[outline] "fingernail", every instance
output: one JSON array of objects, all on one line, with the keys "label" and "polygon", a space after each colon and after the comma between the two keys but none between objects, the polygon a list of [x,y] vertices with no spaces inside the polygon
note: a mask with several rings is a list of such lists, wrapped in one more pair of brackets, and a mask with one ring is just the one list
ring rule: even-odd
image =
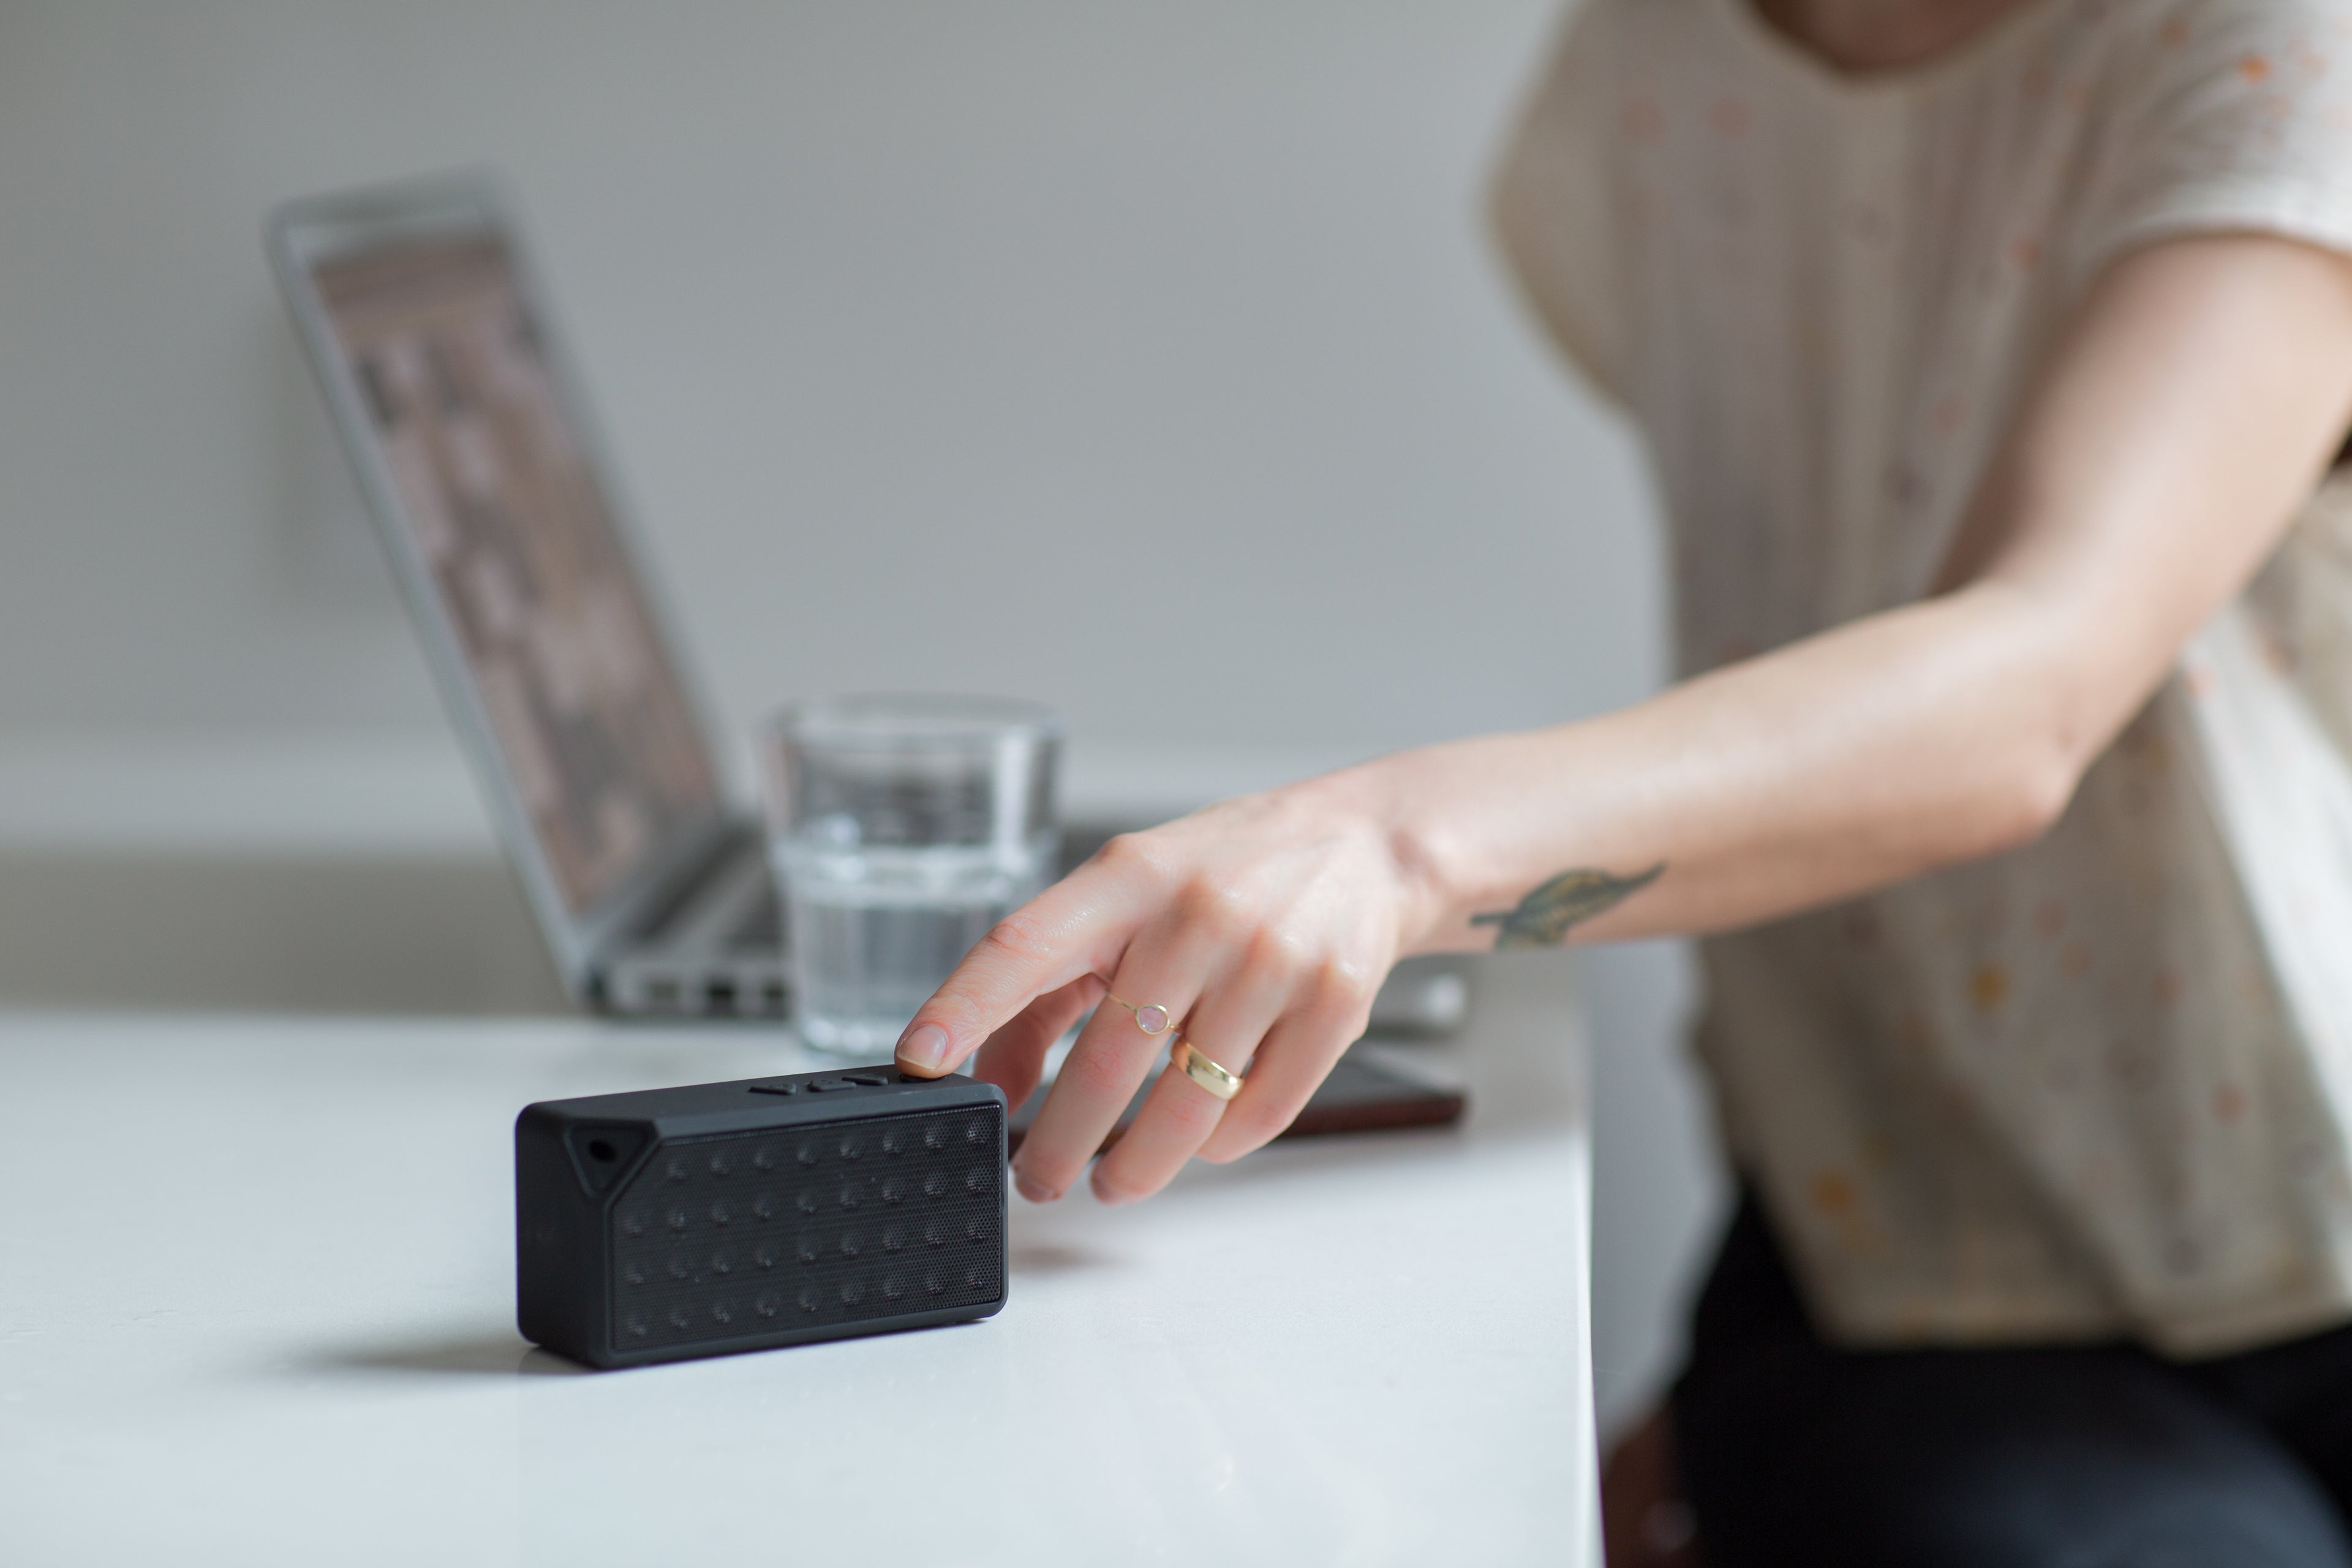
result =
[{"label": "fingernail", "polygon": [[1056,1201],[1061,1194],[1056,1191],[1034,1181],[1017,1167],[1013,1173],[1014,1184],[1023,1197],[1031,1203],[1045,1204]]},{"label": "fingernail", "polygon": [[1098,1167],[1089,1179],[1090,1188],[1097,1201],[1107,1206],[1120,1206],[1131,1201],[1129,1197],[1107,1184],[1103,1179]]},{"label": "fingernail", "polygon": [[942,1027],[934,1024],[911,1029],[897,1046],[896,1057],[898,1061],[919,1071],[935,1073],[944,1068],[950,1047],[948,1033]]}]

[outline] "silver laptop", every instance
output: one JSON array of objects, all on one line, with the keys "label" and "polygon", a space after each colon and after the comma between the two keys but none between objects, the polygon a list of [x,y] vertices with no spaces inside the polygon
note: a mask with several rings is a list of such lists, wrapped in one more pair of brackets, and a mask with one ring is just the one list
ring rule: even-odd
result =
[{"label": "silver laptop", "polygon": [[[488,174],[462,174],[293,202],[275,211],[267,225],[270,257],[455,723],[569,993],[582,1003],[617,1014],[781,1016],[787,1012],[782,923],[756,822],[728,801],[689,668],[666,626],[591,417],[501,184]],[[1461,960],[1435,956],[1402,963],[1375,999],[1371,1026],[1385,1031],[1446,1034],[1462,1023],[1469,996]],[[1107,833],[1066,832],[1065,864],[1083,858]]]},{"label": "silver laptop", "polygon": [[787,1010],[779,912],[755,822],[729,803],[691,672],[666,626],[580,387],[500,184],[478,174],[298,201],[277,210],[267,226],[270,256],[455,723],[568,990],[576,1000],[615,1013],[781,1016]]}]

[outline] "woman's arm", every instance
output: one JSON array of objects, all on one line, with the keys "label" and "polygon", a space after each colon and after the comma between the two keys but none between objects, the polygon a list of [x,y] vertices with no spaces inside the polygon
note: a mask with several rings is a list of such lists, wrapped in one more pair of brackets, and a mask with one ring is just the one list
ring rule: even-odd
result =
[{"label": "woman's arm", "polygon": [[[1154,1192],[1192,1155],[1230,1160],[1285,1127],[1361,1025],[1381,975],[1406,952],[1721,930],[1802,910],[2028,841],[2056,819],[2081,773],[2159,681],[2187,640],[2271,552],[2352,417],[2352,263],[2289,241],[2236,236],[2170,241],[2126,257],[2093,288],[1990,468],[1933,595],[1686,682],[1649,701],[1587,722],[1428,748],[1218,806],[1113,845],[991,932],[916,1017],[898,1050],[910,1071],[945,1071],[988,1041],[976,1069],[1018,1098],[1034,1086],[1045,1047],[1104,994],[1167,1006],[1196,1046],[1249,1080],[1229,1106],[1177,1074],[1162,1079],[1133,1130],[1096,1169],[1097,1192],[1116,1201]],[[1082,1036],[1015,1163],[1024,1194],[1056,1197],[1075,1179],[1148,1069],[1156,1047],[1125,1010],[1104,1006]]]}]

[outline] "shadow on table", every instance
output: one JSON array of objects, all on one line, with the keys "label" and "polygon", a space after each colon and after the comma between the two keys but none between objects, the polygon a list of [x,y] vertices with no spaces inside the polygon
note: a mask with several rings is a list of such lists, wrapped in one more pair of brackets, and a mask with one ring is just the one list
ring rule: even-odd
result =
[{"label": "shadow on table", "polygon": [[1120,1267],[1118,1260],[1102,1252],[1086,1247],[1049,1242],[1027,1242],[1013,1240],[1008,1249],[1009,1269],[1015,1279],[1031,1276],[1052,1276],[1100,1271]]},{"label": "shadow on table", "polygon": [[331,1348],[302,1360],[305,1372],[396,1375],[434,1374],[470,1377],[520,1377],[585,1375],[592,1370],[530,1344],[511,1332],[492,1332],[380,1345],[358,1345]]}]

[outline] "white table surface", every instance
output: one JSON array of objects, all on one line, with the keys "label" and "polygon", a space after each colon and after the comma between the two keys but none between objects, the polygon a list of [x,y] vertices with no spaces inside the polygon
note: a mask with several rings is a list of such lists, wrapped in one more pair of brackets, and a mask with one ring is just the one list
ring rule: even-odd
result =
[{"label": "white table surface", "polygon": [[986,1323],[595,1375],[524,1344],[512,1329],[510,1121],[527,1100],[817,1066],[785,1037],[746,1027],[655,1028],[574,1020],[1,1014],[0,1561],[11,1564],[880,1563],[1579,1563],[1596,1561],[1586,1291],[1588,1163],[1580,1095],[1583,1041],[1564,963],[1530,954],[1485,963],[1472,1028],[1458,1048],[1399,1052],[1453,1062],[1474,1094],[1463,1128],[1282,1144],[1229,1168],[1195,1167],[1150,1205],[1111,1212],[1079,1195],[1046,1209],[1014,1203],[1010,1304]]}]

